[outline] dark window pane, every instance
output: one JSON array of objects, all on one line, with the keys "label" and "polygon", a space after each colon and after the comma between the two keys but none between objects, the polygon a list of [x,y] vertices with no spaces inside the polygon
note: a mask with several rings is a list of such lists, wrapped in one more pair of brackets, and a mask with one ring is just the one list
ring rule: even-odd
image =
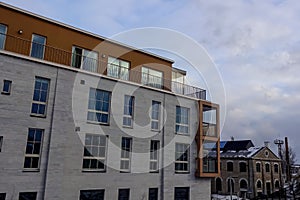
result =
[{"label": "dark window pane", "polygon": [[80,193],[80,200],[104,200],[104,198],[105,190],[81,190]]},{"label": "dark window pane", "polygon": [[178,200],[189,200],[189,187],[176,187],[175,190],[175,198],[173,199]]},{"label": "dark window pane", "polygon": [[36,200],[37,194],[37,192],[20,192],[19,195],[19,200]]},{"label": "dark window pane", "polygon": [[129,200],[130,194],[130,190],[128,189],[119,189],[118,198],[118,200]]},{"label": "dark window pane", "polygon": [[6,193],[0,193],[0,200],[5,200],[6,196]]},{"label": "dark window pane", "polygon": [[152,200],[158,200],[158,188],[149,188],[149,198],[147,199]]}]

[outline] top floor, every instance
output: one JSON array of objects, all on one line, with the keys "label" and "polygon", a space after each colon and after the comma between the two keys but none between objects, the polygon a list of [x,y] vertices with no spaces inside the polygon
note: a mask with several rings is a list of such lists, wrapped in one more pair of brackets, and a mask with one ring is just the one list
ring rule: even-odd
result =
[{"label": "top floor", "polygon": [[185,80],[186,72],[172,67],[173,61],[151,53],[131,47],[91,33],[73,27],[20,9],[0,2],[0,49],[44,60],[94,73],[98,73],[113,78],[137,83],[187,96],[193,97],[199,99],[206,100],[206,90],[185,84]]}]

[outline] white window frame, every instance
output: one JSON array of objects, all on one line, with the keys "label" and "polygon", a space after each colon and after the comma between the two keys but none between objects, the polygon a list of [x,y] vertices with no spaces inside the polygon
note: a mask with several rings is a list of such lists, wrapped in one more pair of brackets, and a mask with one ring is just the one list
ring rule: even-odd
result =
[{"label": "white window frame", "polygon": [[[47,38],[45,36],[37,34],[32,34],[31,44],[30,53],[30,57],[36,58],[39,59],[44,59],[45,51],[45,47]],[[43,46],[42,51],[42,57],[33,56],[32,53],[33,53],[32,49],[33,51],[33,44],[43,45],[41,46]],[[44,38],[44,43],[38,43],[34,42],[34,37],[39,37]]]},{"label": "white window frame", "polygon": [[[181,143],[175,143],[175,173],[189,173],[190,169],[190,149],[189,144]],[[187,164],[187,168],[186,170],[182,169],[184,170],[176,170],[176,164]],[[184,154],[186,151],[187,155],[187,160],[183,161],[177,160],[181,157],[179,156],[178,158],[177,154],[180,155]],[[182,145],[181,149],[185,150],[183,152],[181,151],[177,151],[177,145]]]},{"label": "white window frame", "polygon": [[[76,46],[72,46],[72,52],[71,65],[72,67],[88,71],[93,72],[97,72],[99,63],[99,56],[98,52],[91,50],[90,50]],[[96,66],[89,66],[89,64],[85,64],[85,59],[87,58],[92,60],[90,61],[96,62],[95,65]],[[80,65],[78,68],[76,65],[76,56],[80,56]],[[75,50],[76,48],[81,50],[82,51],[81,55],[75,53]],[[90,52],[91,53],[95,54],[96,58],[89,56]],[[75,59],[74,57],[75,55]]]},{"label": "white window frame", "polygon": [[[190,130],[189,126],[190,122],[189,123],[190,117],[190,108],[185,107],[181,106],[176,106],[176,110],[175,123],[175,132],[178,134],[189,135],[189,128]],[[187,123],[182,123],[181,119],[180,122],[177,122],[177,118],[178,114],[177,112],[177,108],[182,109],[186,109],[187,113],[186,119],[187,117]],[[180,131],[180,127],[178,132],[176,129],[176,126],[182,127],[186,127],[187,128],[187,132],[184,132]],[[182,112],[180,115],[180,120],[182,117]]]},{"label": "white window frame", "polygon": [[[25,151],[23,167],[24,170],[39,170],[41,161],[41,157],[43,146],[44,129],[33,128],[29,128],[28,130],[26,142]],[[32,154],[30,154],[26,153],[27,145],[29,141],[28,140],[29,131],[31,130],[34,130],[36,132],[37,130],[41,131],[41,138],[40,145],[39,154],[30,153]],[[38,158],[38,166],[36,168],[31,166],[32,167],[24,167],[26,158]],[[33,141],[30,141],[33,145],[33,146],[37,143],[34,139]],[[35,136],[34,137],[35,139]],[[32,166],[32,163],[31,164]]]},{"label": "white window frame", "polygon": [[7,25],[1,24],[0,25],[1,26],[5,28],[5,29],[4,33],[0,33],[0,38],[2,39],[3,37],[3,43],[1,47],[0,45],[0,49],[5,49],[6,38],[7,30]]},{"label": "white window frame", "polygon": [[[87,145],[85,142],[84,146],[84,151],[85,151],[86,148],[88,152],[88,146],[91,150],[94,146],[95,147],[99,149],[100,148],[104,148],[105,152],[104,153],[104,157],[98,156],[93,155],[91,151],[90,154],[92,155],[88,156],[84,155],[84,153],[83,154],[83,163],[85,159],[86,160],[92,160],[101,161],[103,164],[103,168],[98,168],[98,166],[95,168],[91,168],[91,164],[89,167],[90,168],[84,168],[82,164],[82,170],[85,171],[104,171],[106,170],[106,166],[107,150],[107,137],[106,135],[92,134],[89,133],[85,135],[85,140],[86,142],[87,137],[91,137],[92,139],[95,137],[99,137],[100,139],[99,143],[96,145],[93,144],[93,140],[91,140],[91,144]],[[100,145],[102,139],[105,139],[105,145],[103,146]],[[100,154],[99,152],[98,154]]]},{"label": "white window frame", "polygon": [[[130,62],[117,58],[110,56],[108,57],[107,68],[107,76],[119,79],[125,80],[129,80],[129,75],[130,75],[129,71],[130,67]],[[113,74],[114,73],[110,74],[110,72],[111,68],[112,68],[115,67],[117,68],[117,75]],[[123,66],[122,63],[122,62],[128,64],[128,67]],[[113,60],[113,62],[110,62],[110,60]],[[115,61],[119,64],[114,63]],[[124,74],[121,73],[125,72],[124,73]]]},{"label": "white window frame", "polygon": [[[122,123],[123,127],[132,128],[133,126],[134,112],[135,98],[134,96],[126,95],[124,97],[123,115],[123,119]],[[126,113],[126,109],[130,109],[128,108],[132,107],[132,111],[131,115]],[[126,119],[126,120],[130,120],[130,125],[124,124],[124,120]],[[128,99],[128,105],[127,102],[127,97]],[[130,105],[130,101],[131,103],[133,105]]]},{"label": "white window frame", "polygon": [[[111,100],[111,92],[109,91],[104,90],[95,88],[90,88],[89,92],[91,92],[91,90],[95,90],[95,92],[100,91],[98,92],[103,92],[108,93],[109,97],[109,101],[108,103],[109,105],[108,110],[107,112],[102,110],[90,109],[89,110],[89,105],[91,98],[90,100],[90,95],[89,93],[88,105],[87,114],[88,116],[89,112],[91,113],[98,114],[96,113],[103,114],[104,114],[108,116],[107,118],[107,122],[98,121],[97,119],[95,120],[89,120],[87,115],[87,121],[91,123],[103,124],[108,125],[110,121],[110,116]],[[98,100],[95,98],[96,99],[92,99],[92,100],[103,101],[101,102],[105,101],[102,99],[98,99]]]},{"label": "white window frame", "polygon": [[[132,146],[132,138],[124,137],[122,137],[121,140],[121,148],[120,165],[120,171],[123,172],[130,172],[131,168],[131,162]],[[123,145],[123,139],[129,141],[129,149],[124,149],[122,143]],[[122,162],[128,162],[128,169],[124,168],[122,168]],[[123,150],[124,152],[126,151],[128,152],[128,157],[124,157],[127,153],[124,153],[123,155]]]},{"label": "white window frame", "polygon": [[[154,131],[159,131],[160,129],[160,118],[161,106],[161,102],[157,101],[152,100],[154,101],[152,101],[151,111],[151,130]],[[158,108],[156,111],[154,108],[155,103],[157,106],[158,104]],[[156,128],[152,125],[153,123],[157,123],[157,128]],[[156,112],[157,116],[157,119],[153,118],[153,115],[154,117]]]},{"label": "white window frame", "polygon": [[[141,82],[144,86],[145,85],[156,88],[161,89],[163,88],[163,84],[164,78],[163,80],[164,75],[162,71],[157,70],[144,66],[142,68],[142,73]],[[150,81],[148,81],[152,79],[150,78],[155,79],[160,79],[160,83],[157,83],[155,80],[153,83]],[[152,71],[158,73],[162,74],[161,75],[161,77],[157,76],[151,74]],[[146,71],[148,72],[145,72]]]},{"label": "white window frame", "polygon": [[[160,142],[157,140],[151,140],[150,143],[150,167],[149,165],[150,172],[158,172],[159,170],[159,156]],[[156,169],[152,169],[151,164],[152,163],[156,163]],[[156,142],[157,148],[158,149],[154,149],[155,144]],[[156,156],[156,160],[155,158]]]},{"label": "white window frame", "polygon": [[[34,89],[33,94],[31,106],[31,116],[38,116],[45,117],[47,113],[48,102],[50,85],[50,79],[45,78],[41,77],[35,77],[34,85]],[[43,81],[47,81],[48,85],[47,90],[44,91],[47,91],[46,101],[45,102],[41,101],[38,101],[34,100],[34,94],[36,89],[35,88],[37,79],[38,80],[40,80],[42,84]],[[45,109],[44,114],[41,114],[32,112],[33,104],[42,105],[46,106],[45,107]],[[40,94],[42,90],[40,86],[39,91]]]}]

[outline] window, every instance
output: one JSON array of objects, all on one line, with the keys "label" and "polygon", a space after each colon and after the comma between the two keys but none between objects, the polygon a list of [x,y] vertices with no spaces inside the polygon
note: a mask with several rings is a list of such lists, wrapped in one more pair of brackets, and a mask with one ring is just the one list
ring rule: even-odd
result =
[{"label": "window", "polygon": [[11,89],[12,81],[10,80],[3,80],[3,85],[2,94],[7,94],[8,96],[11,92]]},{"label": "window", "polygon": [[83,169],[86,170],[92,170],[103,171],[105,170],[106,152],[106,148],[107,144],[106,140],[106,136],[102,135],[100,135],[86,134],[85,139],[84,153],[83,162]]},{"label": "window", "polygon": [[227,171],[228,171],[232,172],[233,170],[233,162],[229,161],[231,162],[227,162]]},{"label": "window", "polygon": [[42,78],[40,77],[36,77],[35,79],[35,83],[34,90],[32,106],[31,110],[31,114],[37,115],[40,116],[46,116],[47,104],[48,99],[49,83],[50,82],[49,79]]},{"label": "window", "polygon": [[190,188],[188,187],[175,187],[175,189],[174,200],[189,200],[189,192]]},{"label": "window", "polygon": [[256,172],[261,172],[261,164],[260,163],[256,163]]},{"label": "window", "polygon": [[158,188],[149,188],[149,195],[148,200],[158,200]]},{"label": "window", "polygon": [[88,50],[81,48],[73,46],[72,49],[72,64],[71,62],[72,67],[73,67],[89,71],[93,72],[97,72],[98,60],[98,53],[93,51]]},{"label": "window", "polygon": [[217,178],[216,179],[216,189],[217,193],[222,191],[222,181],[220,177],[219,177]]},{"label": "window", "polygon": [[270,165],[271,164],[267,163],[265,165],[265,170],[266,172],[270,172]]},{"label": "window", "polygon": [[89,121],[96,122],[102,124],[108,124],[109,122],[109,116],[110,104],[111,92],[101,90],[92,88],[90,90],[89,96],[88,111],[87,120]]},{"label": "window", "polygon": [[157,141],[151,140],[150,149],[150,172],[158,172],[158,167],[160,166],[158,166],[159,150],[159,141]]},{"label": "window", "polygon": [[261,189],[262,188],[262,184],[261,180],[258,180],[256,185],[257,187],[257,189]]},{"label": "window", "polygon": [[145,85],[157,88],[162,88],[163,84],[162,79],[163,81],[163,73],[159,71],[151,69],[146,67],[142,67],[142,81],[141,81],[143,85]]},{"label": "window", "polygon": [[2,151],[3,137],[4,136],[0,136],[0,153]]},{"label": "window", "polygon": [[275,173],[279,173],[279,168],[278,164],[274,164],[274,171]]},{"label": "window", "polygon": [[129,172],[130,170],[131,154],[131,146],[132,140],[131,138],[127,138],[123,137],[122,139],[121,148],[121,155],[120,170],[123,172]]},{"label": "window", "polygon": [[129,80],[129,69],[130,65],[129,62],[115,58],[111,57],[108,57],[107,73],[107,77],[108,76],[124,80]]},{"label": "window", "polygon": [[203,143],[202,160],[203,158],[203,172],[206,173],[217,173],[218,171],[218,165],[217,152],[215,151],[216,145],[217,147],[217,142],[213,141],[204,140]]},{"label": "window", "polygon": [[189,133],[189,109],[184,107],[176,106],[176,133],[180,133],[187,134]]},{"label": "window", "polygon": [[246,180],[242,179],[241,181],[240,179],[240,189],[247,190],[248,189],[248,185]]},{"label": "window", "polygon": [[6,193],[0,193],[0,200],[5,200],[6,196]]},{"label": "window", "polygon": [[152,101],[151,119],[151,129],[154,130],[159,130],[160,127],[159,126],[160,111],[160,107],[161,103],[156,101]]},{"label": "window", "polygon": [[234,180],[230,178],[230,179],[227,180],[227,192],[230,193],[234,193]]},{"label": "window", "polygon": [[206,136],[211,136],[215,137],[218,135],[217,132],[217,108],[206,105],[203,105],[203,120],[202,124],[203,128],[203,135]]},{"label": "window", "polygon": [[132,96],[125,95],[124,100],[124,112],[123,121],[123,125],[127,127],[132,127],[133,123],[134,106],[134,97]]},{"label": "window", "polygon": [[175,146],[175,172],[179,173],[184,172],[189,172],[189,146],[188,144],[176,143]]},{"label": "window", "polygon": [[81,190],[80,193],[80,200],[104,200],[104,198],[105,190],[103,189],[99,189],[101,190]]},{"label": "window", "polygon": [[239,168],[240,172],[246,172],[247,170],[247,166],[245,162],[240,162],[239,164]]},{"label": "window", "polygon": [[184,85],[185,81],[185,73],[180,72],[176,71],[175,72],[173,67],[172,76],[172,92],[179,94],[185,94],[185,89]]},{"label": "window", "polygon": [[19,195],[19,200],[36,200],[37,196],[37,192],[20,192]]},{"label": "window", "polygon": [[130,189],[119,189],[118,194],[118,200],[129,200],[130,198]]},{"label": "window", "polygon": [[43,36],[38,35],[34,34],[32,36],[31,51],[30,56],[36,58],[43,59],[44,57],[45,46],[46,42],[46,38]]},{"label": "window", "polygon": [[40,129],[29,128],[27,140],[25,156],[24,165],[24,169],[38,169],[39,167],[41,150],[42,148],[43,131],[44,130]]},{"label": "window", "polygon": [[6,35],[7,30],[7,26],[2,24],[0,24],[0,49],[4,49],[5,45]]},{"label": "window", "polygon": [[280,185],[278,180],[275,180],[275,189],[279,189]]}]

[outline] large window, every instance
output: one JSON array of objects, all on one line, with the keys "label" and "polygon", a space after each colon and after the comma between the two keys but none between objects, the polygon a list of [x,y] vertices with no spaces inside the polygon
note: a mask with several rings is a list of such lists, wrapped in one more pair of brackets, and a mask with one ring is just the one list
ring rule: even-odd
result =
[{"label": "large window", "polygon": [[216,145],[217,147],[217,142],[213,141],[209,141],[205,140],[203,142],[203,156],[202,154],[203,162],[203,172],[206,173],[217,173],[218,171],[218,164],[217,153],[215,149]]},{"label": "large window", "polygon": [[2,24],[0,24],[0,49],[4,49],[5,45],[6,34],[7,30],[7,26]]},{"label": "large window", "polygon": [[158,164],[159,154],[159,141],[151,140],[150,149],[150,172],[158,172],[159,162]]},{"label": "large window", "polygon": [[37,192],[20,192],[19,195],[19,200],[36,200],[37,198]]},{"label": "large window", "polygon": [[261,189],[262,187],[262,181],[260,180],[258,180],[256,184],[257,189]]},{"label": "large window", "polygon": [[269,173],[270,171],[270,165],[271,164],[267,163],[265,165],[265,172]]},{"label": "large window", "polygon": [[85,141],[84,151],[83,164],[83,169],[86,170],[91,170],[104,171],[105,169],[106,153],[106,149],[107,143],[106,136],[102,135],[86,134]]},{"label": "large window", "polygon": [[87,119],[89,121],[96,122],[102,124],[108,124],[109,122],[109,116],[110,104],[111,92],[106,91],[97,89],[91,88],[89,94],[88,112]]},{"label": "large window", "polygon": [[232,172],[233,170],[233,162],[229,161],[228,163],[227,161],[227,171]]},{"label": "large window", "polygon": [[274,173],[279,173],[279,165],[278,164],[274,164]]},{"label": "large window", "polygon": [[81,190],[80,193],[80,200],[104,200],[104,198],[105,190],[103,189],[96,189],[92,190]]},{"label": "large window", "polygon": [[188,144],[176,143],[175,146],[175,172],[180,173],[184,173],[189,172],[189,146]]},{"label": "large window", "polygon": [[175,187],[174,196],[174,200],[188,200],[190,199],[189,195],[190,197],[189,192],[190,188],[188,187]]},{"label": "large window", "polygon": [[129,200],[130,198],[130,189],[119,189],[118,194],[118,200]]},{"label": "large window", "polygon": [[280,185],[279,180],[275,180],[275,185],[274,183],[275,187],[276,190],[279,189]]},{"label": "large window", "polygon": [[244,190],[244,191],[248,189],[248,185],[246,180],[242,179],[241,181],[240,179],[240,190]]},{"label": "large window", "polygon": [[158,88],[162,88],[163,84],[163,73],[159,71],[151,69],[146,67],[142,67],[142,84],[153,87]]},{"label": "large window", "polygon": [[205,105],[203,105],[203,123],[202,121],[203,127],[203,135],[206,136],[211,136],[216,137],[217,135],[217,108]]},{"label": "large window", "polygon": [[39,167],[41,151],[42,147],[43,131],[42,129],[38,129],[30,128],[28,131],[27,141],[25,155],[24,165],[24,169],[38,169]]},{"label": "large window", "polygon": [[124,98],[124,110],[123,115],[124,113],[123,118],[123,126],[128,127],[132,127],[133,125],[134,106],[134,98],[133,96],[125,95]]},{"label": "large window", "polygon": [[176,106],[176,126],[175,124],[176,133],[180,133],[187,134],[189,133],[189,108],[182,107],[180,106]]},{"label": "large window", "polygon": [[42,59],[44,58],[45,46],[46,42],[46,38],[44,36],[33,34],[32,37],[31,49],[30,56],[36,58]]},{"label": "large window", "polygon": [[256,172],[261,172],[261,164],[260,163],[256,163]]},{"label": "large window", "polygon": [[239,165],[239,171],[242,172],[246,172],[247,170],[247,166],[245,162],[240,162]]},{"label": "large window", "polygon": [[34,92],[33,97],[31,112],[31,114],[41,116],[46,116],[47,105],[48,97],[49,86],[50,80],[48,79],[43,78],[39,77],[36,77],[35,80]]},{"label": "large window", "polygon": [[78,47],[73,46],[72,49],[72,64],[71,62],[72,67],[73,67],[89,71],[93,72],[97,72],[98,60],[98,53],[93,51],[88,50]]},{"label": "large window", "polygon": [[129,62],[119,59],[111,57],[108,57],[107,73],[107,77],[108,76],[124,80],[129,80],[129,70],[130,66]]},{"label": "large window", "polygon": [[158,200],[158,188],[149,188],[149,193],[148,200]]},{"label": "large window", "polygon": [[222,181],[220,177],[219,177],[217,178],[216,179],[216,189],[217,193],[222,191]]},{"label": "large window", "polygon": [[128,172],[130,171],[131,163],[131,150],[132,140],[133,139],[124,137],[122,138],[121,149],[121,153],[120,170],[123,172]]},{"label": "large window", "polygon": [[157,101],[152,101],[151,119],[151,130],[159,130],[160,126],[159,122],[160,120],[160,107],[161,103]]}]

